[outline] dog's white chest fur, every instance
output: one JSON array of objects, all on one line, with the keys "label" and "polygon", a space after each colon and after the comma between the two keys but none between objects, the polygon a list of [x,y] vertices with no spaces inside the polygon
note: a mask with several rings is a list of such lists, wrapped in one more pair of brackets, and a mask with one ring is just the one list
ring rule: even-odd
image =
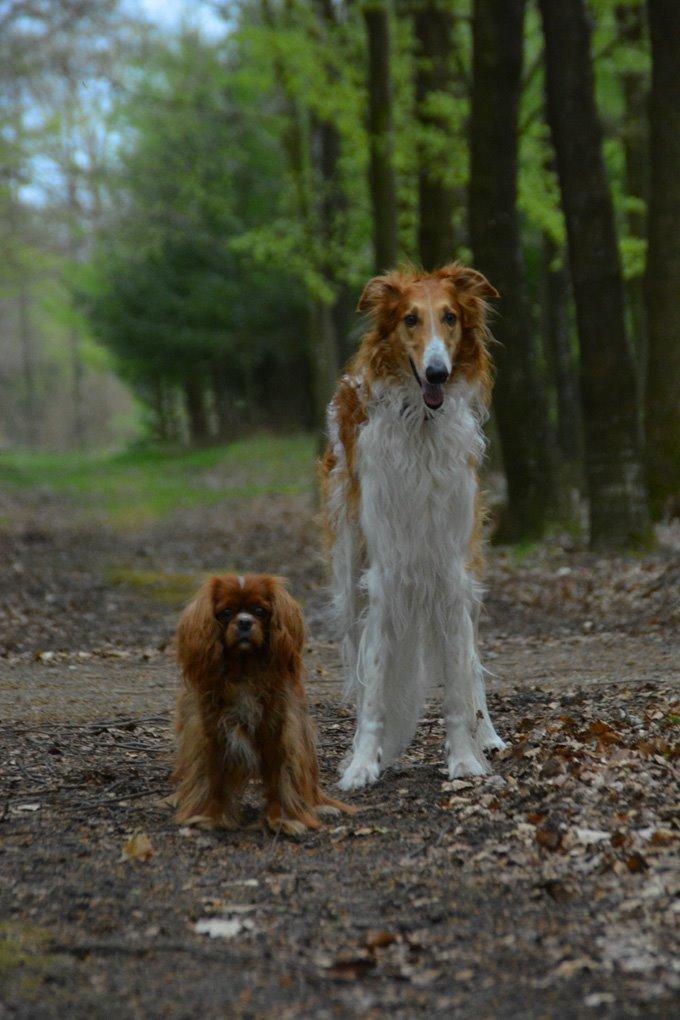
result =
[{"label": "dog's white chest fur", "polygon": [[[341,484],[331,489],[329,512],[337,527],[333,553],[334,608],[343,633],[342,649],[347,671],[347,686],[357,699],[358,724],[351,756],[340,784],[350,790],[373,781],[412,738],[429,684],[440,682],[443,686],[450,777],[481,774],[488,770],[482,748],[503,746],[488,717],[480,660],[476,649],[473,619],[480,594],[476,582],[466,569],[475,517],[476,469],[485,449],[476,393],[462,380],[448,388],[442,408],[429,412],[415,383],[375,387],[366,406],[366,420],[358,429],[355,464],[359,485],[359,522],[353,521],[347,510],[347,492]],[[340,478],[344,466],[343,449],[332,413],[329,423]]]},{"label": "dog's white chest fur", "polygon": [[394,388],[378,393],[358,437],[357,464],[361,495],[361,523],[369,564],[377,567],[395,582],[435,583],[437,577],[466,555],[473,523],[476,482],[474,467],[482,455],[484,444],[479,423],[470,406],[466,386],[453,386],[440,411],[426,412],[421,399],[407,388]]}]

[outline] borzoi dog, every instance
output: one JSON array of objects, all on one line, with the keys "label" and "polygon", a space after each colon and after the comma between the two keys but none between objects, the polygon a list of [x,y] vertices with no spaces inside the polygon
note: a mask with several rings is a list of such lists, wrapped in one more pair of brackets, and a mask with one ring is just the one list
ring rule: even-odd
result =
[{"label": "borzoi dog", "polygon": [[443,683],[449,777],[484,775],[489,769],[483,749],[504,747],[488,715],[482,669],[476,648],[476,623],[480,600],[482,510],[476,473],[485,448],[482,426],[490,399],[491,377],[485,299],[499,296],[482,274],[456,263],[429,274],[405,269],[374,278],[365,287],[357,308],[370,317],[370,327],[348,372],[340,382],[328,411],[329,445],[321,467],[327,528],[331,547],[334,607],[341,634],[348,689],[357,702],[357,726],[351,753],[344,764],[340,787],[348,791],[374,782],[413,737],[430,683]]}]

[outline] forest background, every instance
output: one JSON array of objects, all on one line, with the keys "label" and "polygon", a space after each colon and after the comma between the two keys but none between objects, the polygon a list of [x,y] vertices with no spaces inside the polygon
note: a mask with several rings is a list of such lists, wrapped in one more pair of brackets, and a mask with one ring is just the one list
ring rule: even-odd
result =
[{"label": "forest background", "polygon": [[455,258],[474,263],[501,292],[493,322],[497,374],[489,463],[499,478],[497,538],[527,541],[566,524],[597,547],[649,545],[654,521],[677,512],[680,464],[680,5],[668,0],[363,0],[206,0],[159,5],[152,0],[4,0],[0,5],[0,454],[5,471],[111,455],[140,448],[221,445],[255,433],[320,434],[324,405],[361,332],[354,309],[365,279],[402,261],[433,267]]}]

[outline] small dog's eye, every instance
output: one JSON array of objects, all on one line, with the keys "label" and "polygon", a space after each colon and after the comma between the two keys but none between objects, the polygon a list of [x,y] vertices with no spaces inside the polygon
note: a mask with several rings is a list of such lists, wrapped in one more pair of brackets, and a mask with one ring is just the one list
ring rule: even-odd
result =
[{"label": "small dog's eye", "polygon": [[445,311],[443,318],[444,323],[450,326],[454,326],[457,320],[457,316],[451,311]]},{"label": "small dog's eye", "polygon": [[404,318],[404,322],[407,327],[412,328],[418,323],[418,316],[414,313],[408,313]]},{"label": "small dog's eye", "polygon": [[261,619],[267,616],[265,608],[261,606],[257,606],[253,608],[253,612],[255,616]]},{"label": "small dog's eye", "polygon": [[217,620],[222,623],[228,623],[231,619],[233,615],[233,610],[229,609],[225,609],[215,615]]}]

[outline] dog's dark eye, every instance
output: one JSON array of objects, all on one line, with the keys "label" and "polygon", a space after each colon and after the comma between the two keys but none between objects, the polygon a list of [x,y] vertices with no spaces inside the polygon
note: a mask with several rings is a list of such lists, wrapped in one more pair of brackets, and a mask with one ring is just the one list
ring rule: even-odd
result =
[{"label": "dog's dark eye", "polygon": [[445,311],[443,318],[444,323],[450,326],[454,326],[457,320],[457,316],[451,311]]},{"label": "dog's dark eye", "polygon": [[267,612],[265,608],[261,606],[257,606],[253,608],[253,614],[257,617],[261,619],[266,618]]},{"label": "dog's dark eye", "polygon": [[219,622],[224,623],[228,623],[231,619],[233,615],[233,610],[229,609],[225,609],[216,614],[216,618]]},{"label": "dog's dark eye", "polygon": [[408,313],[404,318],[404,322],[407,327],[412,328],[417,324],[418,320],[418,316],[414,313]]}]

